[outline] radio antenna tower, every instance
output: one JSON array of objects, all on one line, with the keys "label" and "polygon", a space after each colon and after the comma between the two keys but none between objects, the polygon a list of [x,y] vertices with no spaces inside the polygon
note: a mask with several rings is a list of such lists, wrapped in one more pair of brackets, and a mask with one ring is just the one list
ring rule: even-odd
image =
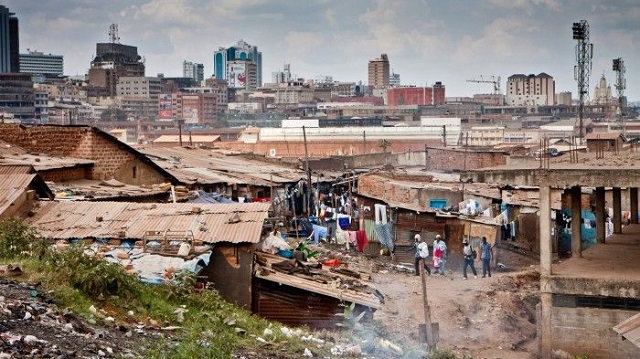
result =
[{"label": "radio antenna tower", "polygon": [[110,25],[108,35],[109,35],[109,39],[111,43],[118,43],[120,42],[120,38],[118,34],[118,25],[114,23]]},{"label": "radio antenna tower", "polygon": [[587,20],[582,20],[579,22],[574,22],[572,27],[573,39],[577,41],[576,50],[576,58],[577,64],[574,68],[574,77],[578,84],[579,103],[578,107],[579,125],[579,137],[581,145],[584,137],[584,132],[583,123],[585,98],[588,97],[589,85],[589,75],[592,68],[593,44],[589,43],[589,26]]},{"label": "radio antenna tower", "polygon": [[618,120],[620,124],[622,129],[622,133],[625,134],[624,117],[624,110],[626,103],[624,93],[625,88],[626,90],[626,82],[625,75],[626,69],[622,58],[613,59],[613,69],[616,73],[616,82],[615,87],[617,91],[618,101]]}]

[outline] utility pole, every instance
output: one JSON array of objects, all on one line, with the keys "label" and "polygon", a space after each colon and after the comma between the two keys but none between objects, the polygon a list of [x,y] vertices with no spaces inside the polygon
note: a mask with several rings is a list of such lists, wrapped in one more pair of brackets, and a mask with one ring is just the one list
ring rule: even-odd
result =
[{"label": "utility pole", "polygon": [[[424,316],[425,322],[424,327],[424,331],[421,330],[424,334],[426,341],[428,350],[431,350],[435,348],[437,341],[434,334],[433,325],[431,321],[430,308],[428,303],[426,283],[426,278],[425,273],[424,266],[421,262],[420,266],[421,274],[420,279],[421,277],[422,288],[423,302]],[[427,259],[422,259],[423,261]]]},{"label": "utility pole", "polygon": [[311,173],[309,168],[308,155],[307,141],[306,134],[306,127],[302,125],[303,135],[305,155],[305,173],[306,171],[308,189],[306,199],[307,204],[306,207],[307,215],[311,214],[310,213],[310,203],[312,187],[311,182]]},{"label": "utility pole", "polygon": [[363,154],[366,154],[366,131],[363,131]]},{"label": "utility pole", "polygon": [[177,122],[178,122],[179,134],[179,145],[181,148],[183,144],[182,139],[182,124],[184,121],[184,119],[178,119]]}]

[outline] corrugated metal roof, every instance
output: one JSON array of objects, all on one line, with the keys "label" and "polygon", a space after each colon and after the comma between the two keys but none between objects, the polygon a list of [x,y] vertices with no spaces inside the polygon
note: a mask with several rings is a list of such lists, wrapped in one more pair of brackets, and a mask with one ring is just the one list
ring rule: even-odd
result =
[{"label": "corrugated metal roof", "polygon": [[62,200],[116,200],[113,198],[137,198],[150,197],[162,194],[167,193],[166,189],[163,190],[160,186],[153,186],[149,188],[121,183],[119,186],[110,186],[109,181],[81,179],[62,182],[48,182],[49,187],[55,192],[57,199]]},{"label": "corrugated metal roof", "polygon": [[614,331],[621,335],[632,343],[638,347],[640,347],[640,313],[635,315],[613,327]]},{"label": "corrugated metal roof", "polygon": [[[269,203],[196,204],[196,205],[183,203],[173,204],[148,204],[117,202],[43,202],[40,210],[28,221],[45,237],[56,239],[96,238],[105,239],[118,237],[118,232],[124,231],[125,238],[138,240],[143,238],[146,231],[192,231],[194,239],[209,243],[225,242],[238,243],[256,243],[260,241],[264,219],[268,217]],[[193,211],[196,206],[200,211]]]},{"label": "corrugated metal roof", "polygon": [[590,133],[585,135],[585,139],[588,140],[610,140],[619,138],[621,135],[620,133],[608,132],[605,132],[601,133]]},{"label": "corrugated metal roof", "polygon": [[228,156],[214,151],[201,149],[154,147],[139,148],[140,152],[146,155],[155,163],[185,183],[209,183],[248,184],[266,186],[276,183],[293,183],[306,178],[305,172],[298,169],[268,162],[249,159],[239,156]]},{"label": "corrugated metal roof", "polygon": [[29,174],[15,173],[8,175],[0,175],[0,214],[4,213],[24,192],[32,182],[36,176],[36,174]]},{"label": "corrugated metal roof", "polygon": [[196,142],[213,142],[218,140],[221,137],[217,135],[194,135],[184,134],[182,135],[162,135],[156,139],[151,142],[156,143],[173,143],[178,144],[180,141],[180,136],[182,139],[182,143],[188,145],[189,141]]},{"label": "corrugated metal roof", "polygon": [[6,164],[0,164],[0,175],[21,174],[28,174],[35,173],[35,171],[33,167],[29,164],[18,164],[14,165]]}]

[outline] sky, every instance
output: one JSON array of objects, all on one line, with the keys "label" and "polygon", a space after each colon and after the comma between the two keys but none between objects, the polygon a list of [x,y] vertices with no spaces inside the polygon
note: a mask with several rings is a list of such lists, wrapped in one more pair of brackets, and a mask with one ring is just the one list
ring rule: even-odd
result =
[{"label": "sky", "polygon": [[504,94],[507,80],[510,75],[547,73],[555,78],[556,92],[569,91],[576,97],[577,85],[574,75],[576,41],[572,39],[571,23],[587,19],[594,51],[589,86],[592,97],[595,86],[604,73],[615,95],[615,74],[612,70],[612,59],[621,57],[626,67],[626,96],[631,101],[640,101],[640,5],[637,0],[254,0],[5,0],[1,2],[19,17],[21,54],[29,49],[64,56],[65,75],[81,75],[87,73],[97,42],[109,42],[108,31],[112,23],[118,24],[121,44],[136,46],[145,60],[147,76],[182,76],[183,60],[204,64],[206,78],[213,74],[213,52],[220,47],[230,47],[242,39],[263,53],[263,82],[270,82],[272,72],[281,71],[285,63],[290,64],[292,74],[312,80],[318,76],[332,76],[335,81],[367,83],[367,62],[387,53],[392,72],[400,74],[402,85],[430,86],[438,80],[445,84],[447,97],[470,96],[477,93],[492,93],[493,84],[467,81],[501,77],[501,89]]}]

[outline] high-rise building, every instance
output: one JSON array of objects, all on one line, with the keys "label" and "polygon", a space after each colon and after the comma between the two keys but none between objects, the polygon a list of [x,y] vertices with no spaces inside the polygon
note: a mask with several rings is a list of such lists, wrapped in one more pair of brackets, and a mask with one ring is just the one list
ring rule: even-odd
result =
[{"label": "high-rise building", "polygon": [[0,112],[4,118],[5,113],[13,115],[14,119],[27,120],[35,119],[35,92],[32,80],[30,74],[10,73],[2,73],[0,76]]},{"label": "high-rise building", "polygon": [[219,50],[214,52],[214,76],[218,79],[227,79],[229,88],[244,89],[253,89],[262,86],[262,53],[258,51],[258,47],[247,44],[244,40],[240,40],[237,44],[228,48],[219,48]]},{"label": "high-rise building", "polygon": [[275,84],[286,83],[292,80],[294,78],[293,77],[290,70],[290,64],[284,64],[284,66],[283,71],[277,72],[273,72],[272,75],[272,82]]},{"label": "high-rise building", "polygon": [[204,79],[204,65],[202,64],[190,62],[185,60],[183,63],[183,77],[187,78],[193,78],[196,83],[200,84]]},{"label": "high-rise building", "polygon": [[539,75],[529,74],[531,75],[515,74],[509,77],[507,81],[507,93],[506,98],[508,106],[547,106],[554,105],[555,95],[555,82],[552,76],[545,73],[540,73]]},{"label": "high-rise building", "polygon": [[378,58],[369,61],[368,66],[368,83],[369,87],[373,89],[380,88],[385,88],[389,86],[390,72],[390,66],[387,54],[381,54],[380,58]]},{"label": "high-rise building", "polygon": [[392,87],[400,87],[401,85],[400,74],[395,73],[391,73],[390,75],[389,82],[389,86]]},{"label": "high-rise building", "polygon": [[19,29],[18,18],[14,16],[15,14],[10,12],[7,7],[0,5],[0,73],[19,73]]},{"label": "high-rise building", "polygon": [[88,81],[89,85],[88,92],[88,97],[98,97],[102,96],[113,97],[117,95],[117,84],[118,80],[121,76],[130,77],[143,77],[145,74],[145,65],[135,46],[124,45],[119,43],[118,29],[116,24],[112,24],[109,33],[111,42],[107,43],[96,43],[96,56],[91,63],[89,72]]},{"label": "high-rise building", "polygon": [[41,74],[47,76],[63,76],[63,56],[59,55],[45,54],[41,52],[28,50],[28,53],[19,54],[20,73]]}]

